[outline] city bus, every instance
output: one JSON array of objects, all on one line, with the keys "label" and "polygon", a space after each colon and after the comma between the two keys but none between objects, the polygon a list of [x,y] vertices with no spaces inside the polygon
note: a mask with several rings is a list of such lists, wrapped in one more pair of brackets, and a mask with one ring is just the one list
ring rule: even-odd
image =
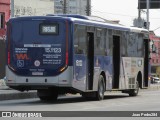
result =
[{"label": "city bus", "polygon": [[49,15],[45,16],[37,16],[13,18],[8,21],[7,26],[7,39],[6,44],[7,54],[6,77],[7,85],[11,88],[21,91],[37,90],[37,94],[40,100],[57,100],[59,94],[64,94],[69,93],[73,94],[80,93],[83,97],[91,99],[102,100],[104,99],[104,93],[108,91],[122,91],[122,93],[126,93],[130,96],[137,96],[139,88],[147,88],[148,86],[149,40],[149,32],[144,29],[132,27],[127,27],[122,25],[104,21],[91,17],[76,15]]}]

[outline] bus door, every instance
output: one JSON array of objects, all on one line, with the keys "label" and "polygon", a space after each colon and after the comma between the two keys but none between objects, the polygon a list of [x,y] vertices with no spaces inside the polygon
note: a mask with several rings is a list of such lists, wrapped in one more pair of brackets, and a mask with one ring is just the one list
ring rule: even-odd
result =
[{"label": "bus door", "polygon": [[87,77],[87,83],[86,81],[87,85],[86,83],[87,90],[92,90],[93,88],[93,82],[94,68],[94,33],[92,32],[88,32],[87,35],[87,46],[88,44],[87,49],[87,67],[86,65],[87,69],[87,74],[88,72]]},{"label": "bus door", "polygon": [[113,83],[112,81],[113,85],[112,83],[114,89],[118,89],[119,87],[119,83],[120,69],[120,36],[117,36],[113,35]]},{"label": "bus door", "polygon": [[144,49],[144,80],[145,84],[144,82],[144,87],[148,87],[148,75],[149,69],[148,68],[149,60],[149,56],[148,58],[149,54],[149,40],[148,39],[144,39],[144,46],[145,44]]}]

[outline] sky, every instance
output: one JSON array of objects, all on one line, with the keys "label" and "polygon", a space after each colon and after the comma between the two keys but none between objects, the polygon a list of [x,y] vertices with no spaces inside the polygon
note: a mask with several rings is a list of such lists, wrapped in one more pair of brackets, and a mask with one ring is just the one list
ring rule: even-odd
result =
[{"label": "sky", "polygon": [[[110,20],[120,20],[120,24],[122,24],[128,26],[133,26],[133,20],[138,17],[138,8],[137,10],[138,4],[138,0],[91,0],[92,2],[91,7],[92,11],[92,15],[97,16]],[[160,36],[160,9],[150,9],[149,12],[149,18],[150,26],[150,30],[154,31],[156,35]],[[146,20],[146,13],[144,12],[142,13],[141,14],[142,18]],[[146,11],[145,9],[144,11]]]}]

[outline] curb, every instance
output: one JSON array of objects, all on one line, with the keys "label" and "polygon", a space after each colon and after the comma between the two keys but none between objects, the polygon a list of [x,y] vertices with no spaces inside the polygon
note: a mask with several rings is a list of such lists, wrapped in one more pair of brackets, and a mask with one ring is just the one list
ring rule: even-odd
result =
[{"label": "curb", "polygon": [[34,91],[32,90],[33,91],[29,91],[27,92],[28,91],[22,92],[15,90],[12,89],[7,86],[6,85],[4,80],[2,79],[0,79],[0,101],[6,100],[10,100],[23,99],[33,98],[37,98],[37,91]]},{"label": "curb", "polygon": [[33,98],[37,98],[37,92],[35,91],[25,92],[21,92],[13,90],[0,90],[0,92],[3,91],[0,95],[0,101],[6,100],[10,100],[23,99]]},{"label": "curb", "polygon": [[160,88],[160,84],[157,85],[157,84],[153,85],[152,85],[147,89],[152,90],[159,90]]}]

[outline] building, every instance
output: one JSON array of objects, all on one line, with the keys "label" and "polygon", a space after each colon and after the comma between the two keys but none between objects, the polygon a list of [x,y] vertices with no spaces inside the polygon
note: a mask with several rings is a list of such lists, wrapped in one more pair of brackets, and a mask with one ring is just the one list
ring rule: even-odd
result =
[{"label": "building", "polygon": [[54,8],[55,14],[74,14],[85,15],[89,15],[87,16],[91,15],[91,9],[90,11],[91,5],[91,0],[54,0]]},{"label": "building", "polygon": [[12,17],[27,16],[35,16],[40,15],[53,14],[54,12],[54,4],[53,0],[11,0],[15,2],[11,3],[13,2],[10,3],[14,5],[11,5],[11,13]]},{"label": "building", "polygon": [[151,47],[152,49],[153,43],[156,49],[154,50],[156,50],[155,53],[151,53],[151,58],[150,62],[151,66],[151,73],[154,73],[155,75],[155,73],[160,76],[160,36],[156,36],[154,33],[154,32],[151,31],[149,36],[151,41],[150,49]]},{"label": "building", "polygon": [[4,40],[5,39],[6,29],[6,23],[9,19],[12,15],[12,17],[29,16],[43,15],[50,14],[54,14],[54,0],[0,0],[0,40]]},{"label": "building", "polygon": [[27,16],[39,15],[54,14],[54,1],[52,0],[0,0],[0,79],[4,77],[5,76],[6,54],[5,48],[6,30],[6,25],[7,21],[12,17],[10,16],[14,17]]},{"label": "building", "polygon": [[0,0],[0,79],[2,79],[5,75],[5,69],[6,61],[5,63],[6,59],[5,44],[5,40],[6,36],[5,38],[6,30],[6,23],[10,17],[10,0]]},{"label": "building", "polygon": [[0,40],[4,40],[5,38],[6,29],[6,25],[5,25],[8,20],[10,17],[10,0],[0,0]]}]

